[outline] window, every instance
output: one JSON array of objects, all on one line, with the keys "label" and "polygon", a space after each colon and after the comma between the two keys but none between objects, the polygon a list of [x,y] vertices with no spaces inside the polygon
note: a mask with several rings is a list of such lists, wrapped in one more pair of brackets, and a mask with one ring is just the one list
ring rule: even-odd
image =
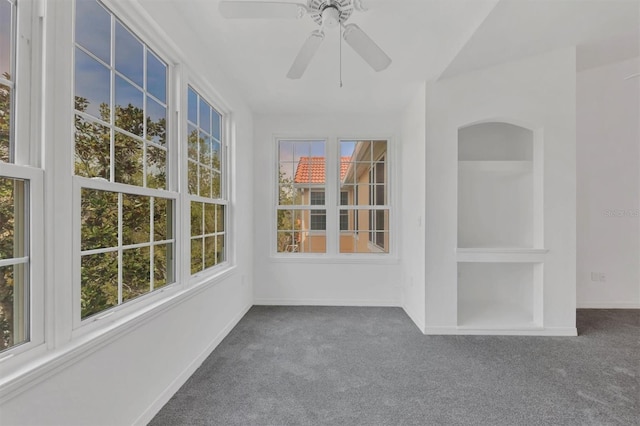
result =
[{"label": "window", "polygon": [[23,48],[16,35],[19,19],[24,34],[29,34],[28,9],[19,8],[15,0],[0,0],[0,352],[27,349],[43,341],[42,267],[41,255],[37,260],[33,250],[39,251],[42,244],[41,236],[42,214],[42,193],[43,175],[37,164],[31,163],[28,154],[31,143],[28,132],[20,130],[30,128],[28,108],[16,109],[18,97],[24,103],[29,104],[29,80],[16,75],[17,63],[28,64],[30,48]]},{"label": "window", "polygon": [[[367,141],[343,140],[338,142],[338,149],[332,151],[325,141],[305,140],[279,140],[277,144],[278,166],[278,186],[276,244],[276,253],[389,253],[389,216],[387,170],[387,141]],[[327,164],[336,164],[329,173]]]},{"label": "window", "polygon": [[344,253],[387,253],[389,249],[389,216],[390,208],[388,204],[387,159],[387,141],[350,141],[342,140],[340,144],[340,188],[341,192],[340,231],[339,252]]},{"label": "window", "polygon": [[191,273],[194,274],[226,261],[225,226],[227,202],[223,177],[225,157],[222,128],[222,115],[196,91],[189,86],[188,91],[188,126],[186,139],[188,156],[188,191],[190,195],[191,239],[190,243],[191,257]]},{"label": "window", "polygon": [[[326,180],[325,141],[303,140],[280,140],[278,144],[279,171],[278,176],[277,228],[277,252],[326,253],[326,213],[325,194]],[[314,205],[314,209],[309,209],[310,205]]]},{"label": "window", "polygon": [[177,196],[169,179],[167,163],[169,148],[167,137],[167,65],[97,0],[77,0],[75,11],[75,151],[74,171],[80,206],[80,318],[84,319],[162,287],[175,281],[175,267],[174,212]]}]

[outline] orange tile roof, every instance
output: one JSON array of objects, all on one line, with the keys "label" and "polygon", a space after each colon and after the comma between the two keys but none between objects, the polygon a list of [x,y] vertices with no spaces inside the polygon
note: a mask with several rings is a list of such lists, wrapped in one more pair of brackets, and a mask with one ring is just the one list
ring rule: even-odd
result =
[{"label": "orange tile roof", "polygon": [[[325,183],[325,157],[300,157],[294,179],[294,183],[299,184],[305,183],[310,184],[321,184]],[[343,180],[349,167],[350,156],[341,157],[340,179]]]}]

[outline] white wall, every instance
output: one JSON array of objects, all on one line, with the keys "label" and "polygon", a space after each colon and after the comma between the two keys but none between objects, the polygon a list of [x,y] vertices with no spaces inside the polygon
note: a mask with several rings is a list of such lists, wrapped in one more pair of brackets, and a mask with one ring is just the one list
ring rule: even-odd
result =
[{"label": "white wall", "polygon": [[[377,116],[359,115],[345,115],[306,116],[254,116],[254,230],[254,303],[259,304],[353,305],[400,306],[401,269],[396,254],[391,256],[397,258],[381,262],[377,256],[370,261],[360,262],[349,262],[346,256],[322,259],[272,259],[270,243],[275,223],[274,194],[276,155],[275,136],[307,138],[327,138],[328,143],[336,143],[337,138],[359,138],[363,139],[390,138],[389,148],[392,200],[398,199],[397,188],[401,187],[397,181],[399,164],[395,161],[394,144],[400,143],[395,137],[399,124],[399,115],[390,114]],[[400,233],[399,229],[394,227],[391,232]],[[392,224],[400,223],[392,219]]]},{"label": "white wall", "polygon": [[[625,81],[625,77],[640,71],[640,59],[636,58],[579,72],[577,76],[577,174],[578,178],[577,199],[577,291],[578,307],[591,308],[640,308],[640,220],[638,212],[640,199],[640,77]],[[606,281],[592,281],[591,272],[603,273]]]},{"label": "white wall", "polygon": [[[145,315],[126,321],[104,320],[105,326],[81,337],[67,337],[49,332],[49,347],[42,355],[21,366],[23,373],[0,388],[0,423],[4,425],[113,425],[146,424],[239,320],[252,304],[252,251],[247,249],[253,242],[253,203],[252,144],[253,132],[251,112],[226,78],[217,72],[213,58],[201,54],[203,47],[189,35],[187,22],[179,22],[176,14],[156,14],[159,25],[146,25],[150,32],[162,27],[171,32],[167,37],[180,51],[191,71],[216,90],[233,113],[235,132],[231,153],[234,160],[231,226],[236,245],[235,266],[219,277],[175,296],[172,301],[149,307]],[[71,86],[68,52],[72,50],[67,38],[55,38],[61,34],[68,34],[72,2],[47,2],[47,45],[50,64],[47,77],[52,86],[47,106],[55,106],[46,111],[48,119],[53,122],[66,120],[65,109],[57,106],[57,89]],[[49,320],[57,324],[66,324],[70,315],[50,302]],[[47,276],[47,288],[65,289],[62,293],[52,292],[59,297],[70,293],[65,282],[61,282],[54,276]],[[127,3],[126,8],[139,19],[149,19],[145,12],[132,3]],[[56,227],[46,230],[49,241],[67,229]],[[72,138],[60,139],[51,138],[59,145],[51,151],[60,150]],[[71,173],[65,162],[58,172]],[[0,380],[16,372],[3,370]],[[70,91],[61,90],[63,99],[70,99]],[[53,251],[47,253],[49,264],[53,263]],[[56,223],[63,218],[51,217],[49,223]],[[56,269],[66,269],[68,265],[55,265]],[[47,215],[55,215],[54,210],[49,208]],[[46,176],[51,177],[53,171],[47,170]]]},{"label": "white wall", "polygon": [[457,274],[456,249],[457,239],[457,140],[459,128],[476,122],[504,120],[536,130],[543,130],[544,139],[544,247],[550,251],[545,255],[544,270],[544,328],[540,333],[575,334],[575,108],[575,49],[567,49],[489,68],[429,84],[427,93],[426,178],[426,327],[429,333],[456,333]]},{"label": "white wall", "polygon": [[423,331],[425,322],[425,230],[424,226],[425,216],[425,149],[426,115],[425,107],[426,85],[423,85],[415,95],[414,99],[404,112],[400,135],[400,150],[401,180],[403,184],[401,190],[400,211],[400,217],[402,225],[400,247],[402,271],[402,306],[419,328]]}]

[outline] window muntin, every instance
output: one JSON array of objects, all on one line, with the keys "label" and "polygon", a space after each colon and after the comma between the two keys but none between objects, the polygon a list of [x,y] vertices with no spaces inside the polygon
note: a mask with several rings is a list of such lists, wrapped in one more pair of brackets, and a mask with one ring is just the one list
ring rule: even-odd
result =
[{"label": "window muntin", "polygon": [[167,65],[97,0],[75,0],[75,97],[74,171],[80,212],[78,225],[80,229],[79,266],[79,318],[83,320],[175,282],[175,239],[174,234],[176,193],[170,191],[167,166],[169,145],[167,139]]},{"label": "window muntin", "polygon": [[224,185],[224,145],[222,137],[222,115],[195,90],[189,86],[187,93],[187,133],[186,137],[187,149],[187,185],[191,200],[190,205],[191,235],[190,239],[191,265],[191,275],[213,267],[226,261],[226,219],[228,202]]},{"label": "window muntin", "polygon": [[14,128],[13,121],[15,81],[14,83],[15,69],[15,35],[16,9],[14,0],[0,0],[0,162],[13,162],[14,153],[13,144],[13,134]]},{"label": "window muntin", "polygon": [[75,55],[75,175],[87,177],[99,177],[109,181],[151,188],[167,189],[167,149],[166,138],[167,106],[166,100],[167,74],[167,65],[96,0],[76,0]]},{"label": "window muntin", "polygon": [[[278,145],[278,193],[276,250],[280,253],[323,253],[327,252],[326,233],[326,204],[325,200],[326,182],[326,154],[325,141],[311,140],[279,140]],[[312,204],[315,209],[308,209]]]},{"label": "window muntin", "polygon": [[[342,140],[340,144],[340,191],[348,195],[340,197],[340,220],[341,230],[339,244],[339,253],[389,253],[389,216],[390,208],[388,204],[387,153],[387,141],[364,141]],[[343,229],[344,221],[349,224]]]},{"label": "window muntin", "polygon": [[29,227],[28,218],[28,181],[0,176],[0,351],[6,350],[29,340],[29,304],[29,250],[28,231]]}]

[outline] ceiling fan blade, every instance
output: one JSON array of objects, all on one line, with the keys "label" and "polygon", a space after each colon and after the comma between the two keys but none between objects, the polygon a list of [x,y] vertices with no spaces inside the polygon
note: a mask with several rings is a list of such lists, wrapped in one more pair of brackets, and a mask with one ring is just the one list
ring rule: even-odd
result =
[{"label": "ceiling fan blade", "polygon": [[344,27],[343,39],[377,72],[384,70],[390,65],[392,61],[388,55],[359,27],[355,24],[349,24]]},{"label": "ceiling fan blade", "polygon": [[232,19],[237,18],[257,19],[300,18],[307,13],[307,7],[301,4],[278,2],[244,1],[221,1],[219,4],[219,11],[223,17]]},{"label": "ceiling fan blade", "polygon": [[321,30],[316,30],[308,37],[295,59],[287,75],[288,79],[299,79],[304,73],[310,62],[316,53],[324,38],[324,34]]}]

